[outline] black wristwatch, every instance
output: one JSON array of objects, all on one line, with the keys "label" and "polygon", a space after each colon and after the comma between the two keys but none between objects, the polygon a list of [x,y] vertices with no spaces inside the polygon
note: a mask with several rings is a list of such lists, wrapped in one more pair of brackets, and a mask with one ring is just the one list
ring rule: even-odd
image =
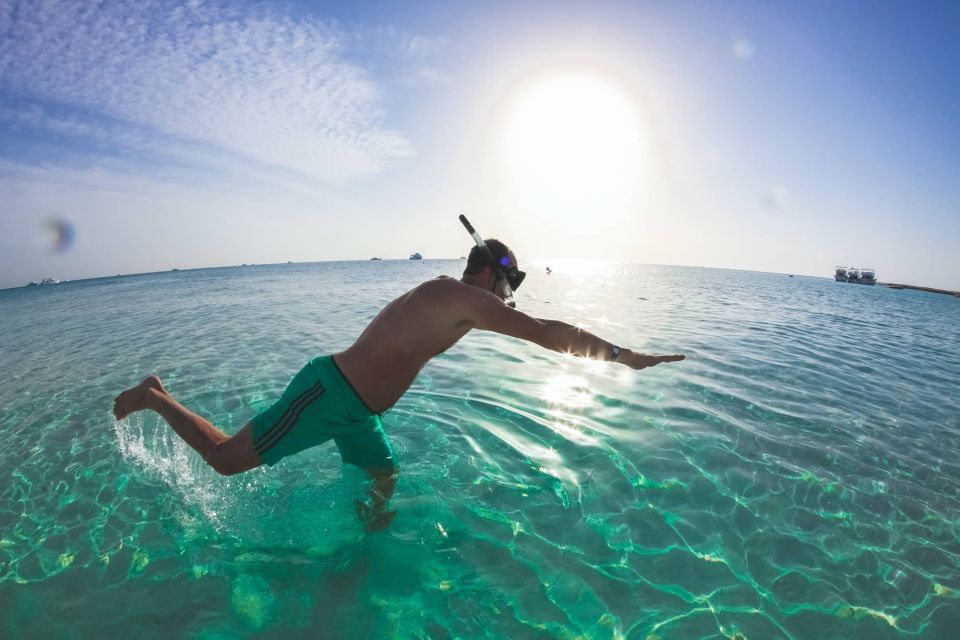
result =
[{"label": "black wristwatch", "polygon": [[616,361],[620,355],[621,349],[619,346],[613,345],[610,352],[610,357],[607,359],[611,361]]}]

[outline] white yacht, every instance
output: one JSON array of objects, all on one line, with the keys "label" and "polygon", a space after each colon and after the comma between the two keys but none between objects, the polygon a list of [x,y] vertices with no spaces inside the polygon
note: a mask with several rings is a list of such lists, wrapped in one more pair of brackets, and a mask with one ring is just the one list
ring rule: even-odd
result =
[{"label": "white yacht", "polygon": [[860,275],[859,284],[874,285],[876,284],[876,277],[875,270],[870,268],[862,268],[860,271]]},{"label": "white yacht", "polygon": [[860,283],[861,271],[857,268],[851,268],[847,270],[847,282],[852,283]]},{"label": "white yacht", "polygon": [[847,282],[847,271],[846,267],[838,266],[835,269],[835,281],[842,282]]}]

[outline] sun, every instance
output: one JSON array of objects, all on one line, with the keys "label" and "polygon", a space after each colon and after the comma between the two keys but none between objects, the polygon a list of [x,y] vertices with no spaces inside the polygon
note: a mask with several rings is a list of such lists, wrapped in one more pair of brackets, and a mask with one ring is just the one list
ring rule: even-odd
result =
[{"label": "sun", "polygon": [[501,164],[508,179],[518,191],[541,204],[561,208],[594,208],[615,202],[635,188],[642,158],[643,144],[636,106],[625,91],[601,77],[588,74],[557,74],[540,80],[519,90],[507,111],[502,131]]}]

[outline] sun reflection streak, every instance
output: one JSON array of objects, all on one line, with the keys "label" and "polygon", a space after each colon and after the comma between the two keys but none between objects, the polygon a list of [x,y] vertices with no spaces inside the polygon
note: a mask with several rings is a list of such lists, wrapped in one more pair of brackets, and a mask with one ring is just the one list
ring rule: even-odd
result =
[{"label": "sun reflection streak", "polygon": [[593,395],[590,389],[588,381],[583,376],[565,375],[561,375],[548,379],[540,395],[547,403],[574,409],[579,409],[587,406],[593,401]]},{"label": "sun reflection streak", "polygon": [[601,444],[599,440],[587,434],[579,422],[562,413],[558,412],[553,414],[557,419],[550,425],[552,430],[570,441],[582,446],[598,446]]},{"label": "sun reflection streak", "polygon": [[591,405],[594,400],[594,395],[586,378],[574,375],[558,375],[547,380],[540,395],[544,401],[557,408],[547,412],[553,419],[550,423],[550,427],[553,431],[567,440],[582,446],[600,446],[601,442],[596,438],[588,434],[581,420],[569,414],[564,410],[579,410]]}]

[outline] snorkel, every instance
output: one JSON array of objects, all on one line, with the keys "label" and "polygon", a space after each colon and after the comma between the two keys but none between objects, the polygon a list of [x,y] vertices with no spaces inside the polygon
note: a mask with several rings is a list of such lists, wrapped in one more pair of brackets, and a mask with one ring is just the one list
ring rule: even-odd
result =
[{"label": "snorkel", "polygon": [[[504,301],[507,305],[513,308],[516,304],[513,294],[514,288],[510,282],[507,274],[505,268],[509,263],[509,259],[506,255],[499,262],[494,256],[480,234],[476,230],[465,216],[461,214],[459,219],[474,240],[477,246],[493,268],[495,273],[497,282],[503,281]],[[523,277],[520,277],[517,286],[522,282]]]}]

